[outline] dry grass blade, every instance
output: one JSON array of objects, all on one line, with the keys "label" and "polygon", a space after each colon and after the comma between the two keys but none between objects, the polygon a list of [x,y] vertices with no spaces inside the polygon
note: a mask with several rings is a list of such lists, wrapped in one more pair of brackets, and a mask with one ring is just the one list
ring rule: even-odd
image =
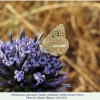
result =
[{"label": "dry grass blade", "polygon": [[71,61],[68,57],[64,56],[63,56],[59,59],[63,59],[70,65],[83,77],[84,77],[85,80],[91,85],[98,91],[100,91],[100,87],[96,84],[94,82],[83,70]]},{"label": "dry grass blade", "polygon": [[[23,12],[23,13],[19,15],[21,15],[20,18],[27,17],[29,15],[39,13],[47,10],[59,8],[63,7],[67,7],[68,5],[68,3],[62,3],[58,4],[60,3],[56,4],[48,5],[45,6],[33,9],[27,12]],[[10,18],[5,20],[1,22],[0,23],[0,27],[1,27],[10,23],[14,21],[14,20],[11,19],[13,18]],[[14,19],[15,19],[15,18],[14,17]]]},{"label": "dry grass blade", "polygon": [[48,22],[53,11],[54,10],[50,10],[48,15],[47,15],[45,20],[41,26],[40,31],[39,29],[40,32],[43,31]]},{"label": "dry grass blade", "polygon": [[34,27],[34,26],[30,24],[27,20],[20,15],[8,2],[6,5],[6,8],[10,10],[17,18],[21,21],[34,33],[38,33],[38,32]]}]

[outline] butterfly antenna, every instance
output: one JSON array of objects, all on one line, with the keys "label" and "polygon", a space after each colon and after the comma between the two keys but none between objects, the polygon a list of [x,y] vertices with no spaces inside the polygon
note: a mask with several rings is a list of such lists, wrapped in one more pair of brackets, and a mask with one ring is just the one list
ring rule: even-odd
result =
[{"label": "butterfly antenna", "polygon": [[42,32],[39,37],[39,41],[41,41],[42,35],[43,37],[44,32]]}]

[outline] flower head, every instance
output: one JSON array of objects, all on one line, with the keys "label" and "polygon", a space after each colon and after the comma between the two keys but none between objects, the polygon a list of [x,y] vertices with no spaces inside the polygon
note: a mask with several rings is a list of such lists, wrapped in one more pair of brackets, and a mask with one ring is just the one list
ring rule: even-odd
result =
[{"label": "flower head", "polygon": [[61,91],[61,89],[60,88],[64,86],[69,86],[63,83],[64,82],[66,81],[66,78],[64,78],[65,74],[61,73],[61,70],[64,66],[58,58],[60,58],[59,57],[51,55],[52,54],[45,53],[41,51],[39,46],[41,42],[41,40],[43,33],[41,34],[39,39],[38,40],[36,35],[34,39],[29,39],[26,35],[25,37],[25,33],[24,29],[21,30],[20,39],[16,40],[13,39],[12,34],[11,32],[10,35],[10,41],[6,42],[2,41],[0,41],[0,90],[1,92],[6,91],[10,91],[27,92],[31,92],[50,91],[48,92],[55,91]]}]

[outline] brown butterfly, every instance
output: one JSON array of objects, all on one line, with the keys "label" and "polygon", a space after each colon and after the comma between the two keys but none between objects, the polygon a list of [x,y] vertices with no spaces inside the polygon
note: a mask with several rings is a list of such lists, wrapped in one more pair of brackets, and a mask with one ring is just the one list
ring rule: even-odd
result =
[{"label": "brown butterfly", "polygon": [[61,24],[59,24],[59,25],[55,27],[43,41],[41,45],[40,43],[40,47],[41,51],[46,52],[44,53],[49,53],[56,56],[65,54],[69,47],[69,43],[67,39],[65,37],[65,30],[63,25]]}]

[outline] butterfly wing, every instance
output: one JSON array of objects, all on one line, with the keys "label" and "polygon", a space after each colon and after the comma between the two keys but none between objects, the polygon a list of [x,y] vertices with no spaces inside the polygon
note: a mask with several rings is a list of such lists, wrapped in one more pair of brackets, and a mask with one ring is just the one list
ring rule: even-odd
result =
[{"label": "butterfly wing", "polygon": [[44,40],[40,46],[41,51],[46,52],[44,53],[49,53],[53,55],[60,55],[65,54],[67,50],[69,47],[69,43],[67,39],[65,39],[65,30],[63,25],[61,24],[60,24],[54,28]]},{"label": "butterfly wing", "polygon": [[43,45],[47,50],[50,54],[56,55],[60,55],[65,54],[69,47],[69,43],[68,40],[63,37],[59,38],[52,39],[49,41],[43,42]]},{"label": "butterfly wing", "polygon": [[44,42],[47,41],[45,42],[49,41],[54,38],[59,38],[64,37],[65,39],[65,30],[63,24],[60,24],[54,28],[44,40],[43,42]]}]

